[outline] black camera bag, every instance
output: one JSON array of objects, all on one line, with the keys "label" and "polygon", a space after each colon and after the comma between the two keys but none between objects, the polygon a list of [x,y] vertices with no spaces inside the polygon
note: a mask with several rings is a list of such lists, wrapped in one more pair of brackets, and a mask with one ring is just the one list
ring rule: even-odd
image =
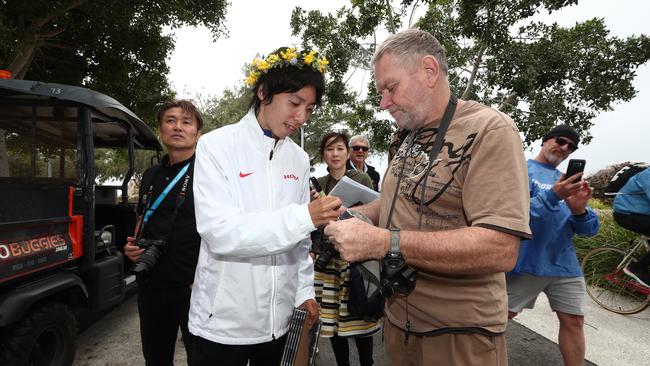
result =
[{"label": "black camera bag", "polygon": [[348,309],[351,314],[361,318],[366,321],[373,322],[378,320],[383,317],[385,298],[385,294],[381,291],[380,278],[380,262],[377,260],[371,260],[360,263],[350,263],[350,285],[348,301]]}]

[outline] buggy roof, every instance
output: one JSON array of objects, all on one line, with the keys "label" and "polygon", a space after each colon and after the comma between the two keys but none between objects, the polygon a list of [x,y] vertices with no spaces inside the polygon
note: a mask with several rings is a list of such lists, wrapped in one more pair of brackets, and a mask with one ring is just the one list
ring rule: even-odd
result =
[{"label": "buggy roof", "polygon": [[[86,88],[61,84],[24,80],[0,79],[0,99],[12,98],[16,101],[35,102],[35,107],[51,108],[52,101],[70,102],[85,105],[91,108],[91,115],[93,124],[99,122],[112,123],[110,122],[129,123],[133,132],[134,146],[141,149],[158,150],[163,149],[155,135],[147,125],[130,110],[114,99],[104,94]],[[105,139],[95,135],[95,139],[98,146],[126,146],[126,135],[123,129],[113,128],[103,128],[101,134]]]}]

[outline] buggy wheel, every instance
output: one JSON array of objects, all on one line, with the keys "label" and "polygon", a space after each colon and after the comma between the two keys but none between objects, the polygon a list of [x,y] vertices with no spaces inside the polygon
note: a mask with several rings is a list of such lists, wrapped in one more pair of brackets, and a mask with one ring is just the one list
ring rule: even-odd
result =
[{"label": "buggy wheel", "polygon": [[618,248],[606,247],[592,250],[583,258],[581,266],[585,277],[587,294],[598,304],[609,311],[621,314],[632,314],[640,312],[647,307],[650,300],[650,289],[641,286],[623,272],[623,268],[631,261],[637,261],[631,255],[623,264],[626,252]]},{"label": "buggy wheel", "polygon": [[76,321],[68,307],[60,303],[47,303],[32,311],[23,319],[11,328],[11,332],[3,336],[3,348],[0,352],[0,360],[3,365],[12,366],[66,366],[71,365],[74,357],[75,347],[74,339],[76,334]]}]

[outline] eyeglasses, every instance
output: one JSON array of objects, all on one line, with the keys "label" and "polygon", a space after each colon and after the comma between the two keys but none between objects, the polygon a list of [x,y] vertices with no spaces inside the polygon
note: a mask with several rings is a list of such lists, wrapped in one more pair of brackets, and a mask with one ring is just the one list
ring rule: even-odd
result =
[{"label": "eyeglasses", "polygon": [[557,145],[560,146],[568,145],[568,149],[572,152],[578,149],[578,147],[575,143],[570,140],[557,136],[553,138],[554,139]]},{"label": "eyeglasses", "polygon": [[357,151],[357,152],[360,151],[367,152],[369,149],[370,148],[366,146],[362,146],[356,145],[358,146],[352,146],[352,150]]}]

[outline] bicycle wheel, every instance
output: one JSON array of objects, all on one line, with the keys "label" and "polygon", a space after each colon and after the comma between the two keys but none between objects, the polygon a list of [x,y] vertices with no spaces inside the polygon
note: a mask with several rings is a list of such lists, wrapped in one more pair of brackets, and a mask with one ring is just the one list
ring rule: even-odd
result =
[{"label": "bicycle wheel", "polygon": [[632,260],[637,261],[631,256],[626,263],[622,263],[626,253],[621,249],[609,247],[593,249],[583,258],[581,266],[585,277],[587,293],[594,301],[604,308],[613,312],[621,314],[633,314],[641,311],[647,307],[650,300],[650,289],[641,286],[623,272],[623,268]]}]

